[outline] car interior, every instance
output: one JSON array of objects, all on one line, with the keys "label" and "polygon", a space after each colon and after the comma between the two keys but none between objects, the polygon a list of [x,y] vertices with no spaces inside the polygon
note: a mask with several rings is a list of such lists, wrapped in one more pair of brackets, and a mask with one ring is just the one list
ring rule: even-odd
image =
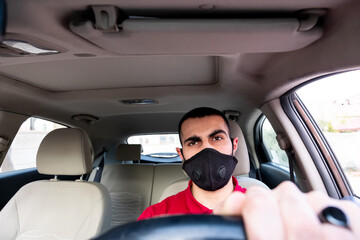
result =
[{"label": "car interior", "polygon": [[[0,48],[0,166],[4,169],[0,173],[0,239],[64,238],[69,239],[88,239],[103,233],[110,229],[134,222],[146,208],[186,188],[190,179],[182,169],[182,162],[175,150],[157,150],[148,154],[144,147],[152,139],[145,137],[135,143],[130,143],[130,137],[147,136],[155,134],[177,134],[179,121],[186,112],[197,107],[210,107],[221,110],[229,120],[232,137],[239,137],[239,146],[236,156],[239,161],[233,174],[238,179],[240,186],[247,188],[254,186],[272,189],[284,181],[291,180],[304,192],[316,190],[338,199],[355,195],[334,156],[322,149],[318,141],[325,141],[320,137],[316,137],[301,118],[301,107],[293,93],[299,87],[326,76],[358,69],[360,65],[360,2],[353,0],[245,1],[169,1],[151,0],[147,1],[43,0],[13,0],[0,3],[3,11],[0,22],[4,27]],[[36,138],[44,137],[36,148],[33,167],[4,172],[8,159],[16,150],[12,145],[25,122],[30,120],[30,129],[37,124],[35,118],[51,122],[52,126],[43,124]],[[276,134],[274,141],[286,154],[288,163],[286,167],[273,163],[263,143],[261,128],[266,118]],[[26,160],[29,147],[19,155]],[[23,138],[22,142],[25,146],[34,140]],[[62,127],[47,133],[54,125]]]}]

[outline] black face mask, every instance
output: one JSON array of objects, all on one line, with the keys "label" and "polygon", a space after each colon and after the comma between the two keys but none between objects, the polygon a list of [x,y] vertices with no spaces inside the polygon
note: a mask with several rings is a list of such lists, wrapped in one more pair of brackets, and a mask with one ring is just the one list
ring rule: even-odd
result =
[{"label": "black face mask", "polygon": [[210,191],[214,191],[219,189],[225,186],[229,181],[231,177],[236,165],[238,161],[234,156],[230,155],[223,154],[211,148],[206,148],[201,151],[189,159],[185,160],[182,167],[194,183],[199,187],[205,190]]}]

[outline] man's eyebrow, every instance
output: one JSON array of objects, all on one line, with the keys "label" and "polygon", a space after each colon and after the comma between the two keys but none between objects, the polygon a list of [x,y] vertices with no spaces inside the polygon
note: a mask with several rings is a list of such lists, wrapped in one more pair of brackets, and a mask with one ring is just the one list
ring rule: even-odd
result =
[{"label": "man's eyebrow", "polygon": [[196,136],[192,136],[188,138],[185,140],[184,139],[184,143],[188,142],[189,141],[201,141],[201,138],[195,135]]},{"label": "man's eyebrow", "polygon": [[[212,137],[220,133],[222,133],[226,135],[229,135],[226,133],[227,132],[221,129],[217,129],[219,130],[214,130],[213,132],[209,134],[209,137]],[[188,138],[185,141],[184,139],[184,143],[191,141],[201,141],[201,138],[199,136],[193,135],[195,136],[192,136]]]},{"label": "man's eyebrow", "polygon": [[224,130],[218,129],[219,130],[214,130],[210,135],[209,133],[209,137],[212,137],[220,133],[225,133],[223,134],[228,135]]}]

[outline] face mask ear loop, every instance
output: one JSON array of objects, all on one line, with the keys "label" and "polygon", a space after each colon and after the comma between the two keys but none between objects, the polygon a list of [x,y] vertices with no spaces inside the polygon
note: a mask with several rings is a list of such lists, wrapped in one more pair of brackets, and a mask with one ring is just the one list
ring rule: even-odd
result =
[{"label": "face mask ear loop", "polygon": [[183,149],[181,147],[180,151],[183,157],[183,161],[185,162],[185,158],[183,153]]},{"label": "face mask ear loop", "polygon": [[230,138],[232,147],[232,150],[231,155],[234,156],[234,142],[233,144],[234,138]]}]

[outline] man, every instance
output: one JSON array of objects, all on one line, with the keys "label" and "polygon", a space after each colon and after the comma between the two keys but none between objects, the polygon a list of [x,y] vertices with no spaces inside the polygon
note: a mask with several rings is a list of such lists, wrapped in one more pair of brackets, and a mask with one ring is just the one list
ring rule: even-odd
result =
[{"label": "man", "polygon": [[[205,108],[197,108],[184,115],[179,124],[179,133],[182,149],[177,149],[178,154],[183,160],[183,168],[191,179],[187,189],[175,195],[169,197],[163,201],[148,208],[142,213],[138,220],[164,215],[177,214],[205,214],[240,215],[244,220],[247,239],[360,239],[360,208],[352,202],[332,199],[323,193],[318,192],[302,193],[292,182],[284,182],[272,191],[257,187],[253,187],[246,190],[238,185],[236,179],[229,177],[228,173],[233,171],[235,160],[233,156],[237,148],[238,138],[230,139],[229,126],[227,120],[223,114],[215,109]],[[341,221],[329,223],[320,220],[320,213],[329,207],[334,207],[343,213],[347,220],[345,226],[340,225]],[[221,166],[227,168],[222,170]],[[217,166],[212,169],[212,165]]]},{"label": "man", "polygon": [[186,114],[179,122],[179,135],[182,149],[178,148],[176,149],[183,162],[183,168],[191,179],[187,189],[175,195],[171,196],[159,203],[151,206],[144,211],[138,219],[141,220],[152,217],[157,216],[173,214],[212,214],[214,208],[220,203],[226,200],[234,190],[243,193],[247,190],[239,186],[237,180],[232,175],[238,160],[234,156],[238,142],[238,138],[230,139],[230,133],[229,124],[223,113],[215,109],[202,107],[194,109]]}]

